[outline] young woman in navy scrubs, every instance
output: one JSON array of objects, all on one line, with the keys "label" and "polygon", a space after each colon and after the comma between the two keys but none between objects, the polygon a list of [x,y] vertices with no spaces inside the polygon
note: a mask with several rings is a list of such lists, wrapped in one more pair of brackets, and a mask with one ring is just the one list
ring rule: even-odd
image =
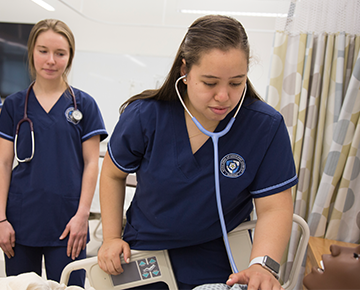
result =
[{"label": "young woman in navy scrubs", "polygon": [[[289,238],[292,224],[293,204],[290,190],[297,180],[288,133],[282,116],[259,98],[247,77],[249,65],[249,46],[247,36],[241,24],[236,20],[223,16],[206,16],[194,21],[181,44],[172,67],[161,89],[146,91],[129,99],[122,107],[120,118],[108,144],[108,150],[103,163],[100,181],[100,195],[104,242],[98,253],[98,263],[103,270],[114,275],[121,273],[120,254],[126,260],[130,260],[130,249],[147,250],[168,249],[176,279],[180,289],[191,289],[196,286],[207,283],[248,284],[249,289],[281,289],[280,284],[270,272],[257,263],[236,274],[232,274],[224,244],[218,215],[215,194],[212,140],[199,130],[184,109],[176,94],[175,83],[179,77],[186,75],[179,83],[179,91],[190,113],[209,131],[223,131],[238,106],[246,85],[247,89],[243,105],[230,131],[219,139],[219,165],[222,203],[228,232],[232,230],[249,217],[255,203],[258,218],[252,250],[251,259],[267,255],[279,263]],[[126,175],[135,171],[138,182],[135,195],[127,214],[127,224],[122,238],[121,234]]]},{"label": "young woman in navy scrubs", "polygon": [[[15,132],[17,124],[23,118],[27,90],[21,91],[7,97],[0,116],[0,245],[5,255],[6,275],[16,275],[26,272],[35,272],[41,276],[42,258],[44,255],[47,279],[59,281],[62,270],[72,260],[86,258],[86,244],[89,238],[88,229],[88,217],[97,179],[98,169],[99,144],[107,135],[99,108],[92,97],[73,87],[77,107],[83,115],[82,120],[73,120],[69,114],[75,106],[66,77],[70,69],[75,51],[74,36],[66,24],[60,21],[48,19],[38,22],[31,31],[28,42],[29,67],[35,81],[28,94],[27,115],[33,123],[35,142],[34,158],[27,162],[21,162],[12,170],[14,155]],[[18,159],[23,159],[30,156],[32,145],[28,122],[21,123],[16,147]],[[76,272],[70,279],[70,284],[83,286],[85,277],[83,272]]]}]

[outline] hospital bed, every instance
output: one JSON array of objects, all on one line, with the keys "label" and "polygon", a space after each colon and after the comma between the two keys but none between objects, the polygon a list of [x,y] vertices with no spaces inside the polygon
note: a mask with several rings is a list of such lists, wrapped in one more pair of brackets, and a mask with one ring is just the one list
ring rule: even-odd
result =
[{"label": "hospital bed", "polygon": [[[122,258],[122,266],[124,270],[122,274],[115,276],[109,275],[100,269],[97,263],[97,257],[88,258],[83,260],[75,261],[67,265],[62,272],[60,283],[67,285],[71,271],[81,269],[85,269],[91,287],[97,290],[111,290],[126,289],[147,284],[152,284],[158,282],[162,282],[167,284],[170,290],[177,290],[176,282],[174,276],[167,251],[138,251],[132,250],[131,260],[128,265]],[[239,271],[247,268],[250,258],[250,254],[252,245],[249,234],[249,230],[253,229],[256,224],[256,220],[245,222],[229,233],[229,241],[236,264]],[[294,260],[289,276],[288,280],[283,283],[282,287],[286,290],[291,290],[295,287],[301,268],[302,262],[304,258],[310,234],[309,228],[306,222],[300,216],[293,214],[293,227],[297,227],[301,230],[301,234]]]}]

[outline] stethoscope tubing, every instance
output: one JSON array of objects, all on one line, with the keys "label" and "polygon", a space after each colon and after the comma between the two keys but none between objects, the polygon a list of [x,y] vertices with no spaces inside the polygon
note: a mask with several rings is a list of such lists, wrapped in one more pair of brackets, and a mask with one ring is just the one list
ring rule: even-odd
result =
[{"label": "stethoscope tubing", "polygon": [[220,221],[224,242],[230,264],[232,268],[233,273],[239,273],[235,263],[231,250],[230,244],[228,238],[227,232],[222,206],[220,190],[220,178],[219,174],[218,153],[218,139],[228,133],[231,128],[240,109],[243,103],[247,89],[246,84],[238,107],[238,108],[233,116],[228,123],[225,129],[219,132],[211,132],[205,129],[201,124],[190,112],[186,106],[182,98],[178,89],[178,82],[182,79],[186,78],[186,75],[185,75],[178,78],[175,83],[175,89],[179,99],[182,105],[200,131],[211,138],[212,140],[214,151],[214,169],[215,189],[217,205],[218,213]]},{"label": "stethoscope tubing", "polygon": [[[24,109],[24,113],[23,117],[18,123],[16,129],[15,137],[14,142],[14,153],[17,161],[21,163],[23,162],[27,162],[31,161],[34,155],[35,149],[35,143],[34,132],[33,123],[29,117],[28,119],[27,112],[28,100],[30,91],[33,86],[35,82],[32,82],[27,90],[25,100]],[[32,144],[31,156],[26,158],[22,159],[19,158],[17,152],[17,143],[20,127],[20,125],[25,122],[29,122],[31,136]]]},{"label": "stethoscope tubing", "polygon": [[[16,129],[14,141],[14,154],[16,159],[19,163],[28,162],[32,160],[35,152],[35,145],[34,128],[33,123],[29,117],[27,115],[27,111],[29,95],[31,90],[34,85],[35,81],[33,81],[28,88],[26,94],[25,98],[24,111],[23,117],[18,123],[16,127]],[[17,144],[20,127],[23,122],[28,122],[30,127],[31,141],[32,141],[31,150],[31,156],[26,158],[22,159],[19,158],[17,152]],[[74,107],[74,111],[78,110],[77,109],[77,105],[75,95],[73,90],[70,85],[68,87],[73,100]]]},{"label": "stethoscope tubing", "polygon": [[[21,119],[17,125],[15,137],[14,142],[14,154],[16,158],[17,161],[21,163],[23,162],[27,162],[31,161],[34,155],[35,149],[35,142],[34,133],[33,124],[30,118],[24,116],[22,120]],[[17,143],[20,126],[23,122],[27,122],[29,123],[31,136],[32,144],[31,156],[26,158],[22,159],[19,158],[17,152]]]}]

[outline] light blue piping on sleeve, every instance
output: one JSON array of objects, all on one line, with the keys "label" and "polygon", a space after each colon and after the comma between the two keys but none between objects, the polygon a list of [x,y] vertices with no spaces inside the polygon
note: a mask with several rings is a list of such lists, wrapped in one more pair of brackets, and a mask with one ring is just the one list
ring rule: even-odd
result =
[{"label": "light blue piping on sleeve", "polygon": [[89,136],[94,135],[98,135],[100,133],[107,134],[106,130],[104,129],[99,129],[94,131],[93,131],[85,135],[81,138],[83,140],[87,138]]},{"label": "light blue piping on sleeve", "polygon": [[272,186],[262,189],[254,191],[250,191],[251,194],[260,194],[274,189],[279,188],[292,182],[297,179],[297,175],[294,176],[294,177],[277,185]]},{"label": "light blue piping on sleeve", "polygon": [[7,139],[15,140],[14,139],[14,137],[1,132],[0,131],[0,136],[2,136],[6,138]]},{"label": "light blue piping on sleeve", "polygon": [[108,152],[112,160],[116,166],[125,172],[135,172],[138,167],[140,166],[137,166],[133,168],[126,168],[117,163],[117,162],[114,157],[110,146],[110,142],[108,145]]}]

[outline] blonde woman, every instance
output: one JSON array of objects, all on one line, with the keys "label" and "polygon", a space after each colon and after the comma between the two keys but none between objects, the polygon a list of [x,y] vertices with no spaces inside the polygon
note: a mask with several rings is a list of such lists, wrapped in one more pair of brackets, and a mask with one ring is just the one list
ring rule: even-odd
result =
[{"label": "blonde woman", "polygon": [[[75,50],[74,36],[66,24],[59,20],[45,19],[34,25],[28,40],[28,53],[29,67],[34,79],[29,88],[7,97],[0,116],[0,147],[2,152],[0,156],[0,245],[5,255],[6,275],[16,275],[26,272],[35,272],[41,276],[41,261],[44,256],[47,278],[59,282],[62,269],[72,260],[86,257],[86,244],[89,238],[88,229],[88,217],[97,179],[98,169],[99,144],[107,135],[99,108],[93,98],[84,92],[69,86],[66,76],[70,70]],[[75,272],[70,279],[70,285],[84,286],[84,273]],[[20,164],[12,171],[14,155]],[[30,127],[33,126],[34,142],[31,137]],[[17,135],[16,130],[18,123],[20,127]]]}]

